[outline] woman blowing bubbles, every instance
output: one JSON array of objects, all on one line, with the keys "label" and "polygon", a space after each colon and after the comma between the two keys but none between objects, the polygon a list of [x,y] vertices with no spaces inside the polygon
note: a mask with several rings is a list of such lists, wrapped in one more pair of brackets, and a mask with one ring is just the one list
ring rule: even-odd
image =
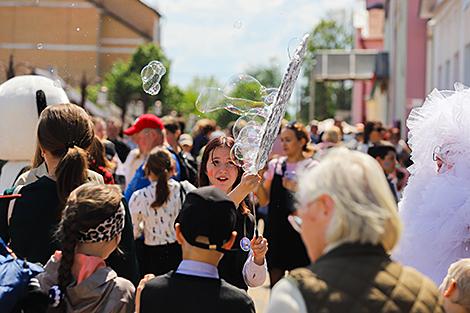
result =
[{"label": "woman blowing bubbles", "polygon": [[206,146],[202,157],[199,175],[199,187],[211,185],[216,187],[228,194],[238,207],[237,214],[236,230],[237,232],[236,244],[240,247],[240,243],[244,237],[251,239],[251,248],[248,252],[240,249],[224,255],[218,267],[221,278],[234,285],[245,290],[249,287],[257,287],[262,285],[266,278],[266,264],[265,257],[267,250],[267,240],[261,236],[253,237],[255,224],[255,219],[244,200],[249,193],[256,190],[260,181],[260,176],[246,173],[232,160],[230,151],[234,144],[234,139],[230,137],[221,136],[210,141]]}]

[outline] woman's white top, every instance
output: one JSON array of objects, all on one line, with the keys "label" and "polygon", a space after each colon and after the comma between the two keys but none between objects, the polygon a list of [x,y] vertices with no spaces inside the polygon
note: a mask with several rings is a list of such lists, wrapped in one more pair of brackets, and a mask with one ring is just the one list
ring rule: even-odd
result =
[{"label": "woman's white top", "polygon": [[[174,227],[175,221],[182,207],[186,193],[196,189],[193,185],[186,181],[180,182],[170,179],[168,182],[170,190],[170,194],[168,200],[160,207],[156,209],[150,206],[156,200],[156,182],[153,182],[148,186],[133,193],[129,202],[129,207],[132,218],[134,233],[134,238],[137,238],[144,234],[144,243],[150,246],[163,245],[176,242],[176,237]],[[181,185],[185,191],[181,193]]]}]

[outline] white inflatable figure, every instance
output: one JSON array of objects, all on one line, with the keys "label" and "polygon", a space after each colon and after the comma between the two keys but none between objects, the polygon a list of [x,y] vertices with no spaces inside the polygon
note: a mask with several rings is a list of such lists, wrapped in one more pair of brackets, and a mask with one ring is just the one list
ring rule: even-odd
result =
[{"label": "white inflatable figure", "polygon": [[404,190],[403,200],[398,205],[404,228],[398,248],[393,254],[393,258],[415,268],[429,277],[438,285],[442,282],[450,265],[461,258],[470,258],[470,89],[465,89],[463,85],[456,84],[455,91],[432,91],[422,106],[412,110],[407,121],[409,131],[409,144],[412,150],[411,157],[414,163],[409,169],[411,174],[408,184]]},{"label": "white inflatable figure", "polygon": [[0,195],[6,189],[12,186],[16,178],[23,168],[30,165],[36,149],[36,130],[39,114],[47,105],[64,103],[68,103],[69,100],[64,90],[56,85],[53,80],[40,76],[25,75],[15,77],[7,81],[0,85],[0,159],[8,161],[1,169],[0,180]]}]

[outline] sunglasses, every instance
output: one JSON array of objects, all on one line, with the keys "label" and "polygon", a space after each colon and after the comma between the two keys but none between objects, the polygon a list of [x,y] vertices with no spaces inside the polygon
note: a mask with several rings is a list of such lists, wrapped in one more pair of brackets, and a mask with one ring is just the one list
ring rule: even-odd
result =
[{"label": "sunglasses", "polygon": [[293,129],[295,129],[297,122],[296,120],[294,121],[289,122],[286,126],[286,128]]},{"label": "sunglasses", "polygon": [[439,159],[443,160],[442,155],[442,147],[440,146],[436,146],[433,151],[433,155],[432,157],[433,161],[437,161]]}]

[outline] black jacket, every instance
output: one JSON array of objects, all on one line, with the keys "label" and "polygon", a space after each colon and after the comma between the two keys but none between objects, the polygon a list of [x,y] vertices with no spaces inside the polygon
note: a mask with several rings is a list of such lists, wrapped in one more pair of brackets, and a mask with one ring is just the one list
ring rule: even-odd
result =
[{"label": "black jacket", "polygon": [[[36,181],[23,187],[20,192],[21,196],[15,202],[9,226],[6,225],[6,218],[5,214],[0,214],[2,221],[0,224],[0,233],[6,242],[10,241],[10,247],[19,257],[24,258],[31,262],[36,263],[46,264],[50,257],[56,250],[60,250],[59,242],[55,238],[54,234],[57,229],[61,212],[57,191],[56,182],[44,175]],[[126,218],[124,228],[121,236],[120,251],[116,251],[108,258],[107,263],[119,276],[127,279],[137,285],[139,280],[131,216],[127,204],[123,197],[126,213]]]},{"label": "black jacket", "polygon": [[160,276],[148,282],[142,292],[140,306],[140,313],[156,312],[167,313],[184,313],[188,312],[197,313],[218,313],[222,312],[227,313],[255,313],[254,303],[245,291],[239,289],[227,283],[222,279],[216,279],[180,274],[171,272],[165,275]]}]

